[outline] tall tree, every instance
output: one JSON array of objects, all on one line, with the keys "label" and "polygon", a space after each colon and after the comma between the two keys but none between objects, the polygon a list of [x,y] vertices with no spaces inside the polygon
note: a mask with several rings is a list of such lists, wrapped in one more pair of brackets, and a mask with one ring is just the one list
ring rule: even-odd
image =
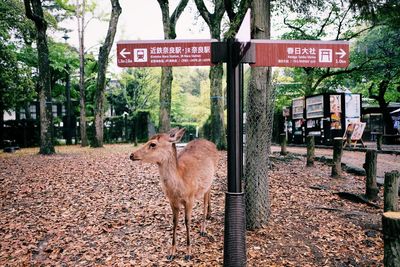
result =
[{"label": "tall tree", "polygon": [[24,0],[26,16],[34,22],[37,33],[36,39],[38,56],[38,67],[39,71],[38,86],[40,109],[40,149],[39,153],[46,155],[55,153],[53,142],[52,108],[52,103],[50,79],[49,52],[47,41],[47,36],[46,32],[47,28],[47,23],[44,16],[42,5],[40,0]]},{"label": "tall tree", "polygon": [[[269,193],[268,162],[268,157],[270,146],[270,141],[272,134],[272,119],[273,115],[272,100],[271,67],[258,67],[256,68],[251,68],[251,75],[247,98],[247,104],[246,108],[247,112],[246,137],[247,142],[246,149],[245,176],[246,210],[246,225],[248,229],[254,229],[259,228],[267,223],[270,211]],[[271,7],[271,0],[253,0],[251,4],[252,15],[251,26],[251,39],[270,39],[271,23],[270,25]]]},{"label": "tall tree", "polygon": [[[224,96],[222,83],[223,73],[223,64],[219,62],[219,64],[211,67],[209,75],[210,81],[210,88],[211,116],[210,124],[211,140],[217,145],[218,149],[226,149],[226,142],[224,122]],[[203,0],[195,0],[198,11],[208,26],[211,34],[211,38],[220,40],[221,36],[221,22],[225,11],[224,4],[224,0],[218,0],[214,1],[214,13],[210,13]]]},{"label": "tall tree", "polygon": [[352,73],[348,77],[351,81],[357,83],[356,89],[361,88],[363,95],[368,96],[373,99],[378,103],[383,116],[383,120],[385,127],[386,133],[391,134],[395,133],[394,124],[392,120],[388,106],[391,101],[395,102],[400,100],[400,49],[398,44],[400,43],[400,28],[396,28],[388,26],[379,26],[370,31],[367,35],[359,39],[352,54],[353,63],[363,67],[359,70]]},{"label": "tall tree", "polygon": [[[168,132],[170,128],[171,100],[171,92],[172,88],[173,74],[172,67],[162,67],[161,79],[160,96],[159,124],[159,132]],[[177,21],[184,10],[189,0],[180,0],[180,1],[171,16],[169,14],[169,0],[157,0],[159,4],[162,13],[162,17],[164,34],[165,39],[176,39],[176,32],[175,30]]]},{"label": "tall tree", "polygon": [[85,61],[85,50],[84,52],[85,47],[84,43],[85,29],[85,20],[86,4],[86,0],[76,0],[76,10],[75,12],[77,20],[78,28],[79,52],[80,65],[79,70],[79,74],[80,108],[80,126],[81,146],[84,147],[88,145],[87,131],[86,122],[86,117],[85,94],[85,83],[84,85],[85,75],[84,69]]},{"label": "tall tree", "polygon": [[96,97],[95,116],[95,138],[93,143],[93,147],[103,147],[104,116],[105,108],[105,95],[106,75],[106,71],[108,63],[108,58],[115,36],[119,17],[122,11],[118,0],[111,0],[112,10],[109,25],[106,37],[104,43],[100,48],[98,59],[98,70],[96,86],[96,92],[95,99]]}]

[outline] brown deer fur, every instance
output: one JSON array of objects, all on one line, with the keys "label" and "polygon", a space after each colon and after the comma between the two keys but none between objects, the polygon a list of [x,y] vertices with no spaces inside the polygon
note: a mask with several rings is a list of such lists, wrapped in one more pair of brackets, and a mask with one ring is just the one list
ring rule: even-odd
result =
[{"label": "brown deer fur", "polygon": [[218,157],[218,153],[215,144],[206,140],[199,139],[189,142],[183,150],[178,154],[176,148],[175,143],[180,141],[186,129],[175,129],[166,134],[158,134],[154,136],[145,144],[131,154],[131,160],[139,160],[149,163],[155,163],[158,165],[162,189],[170,203],[173,214],[173,232],[172,245],[167,259],[172,260],[176,252],[176,232],[179,212],[182,205],[184,208],[185,214],[186,236],[187,249],[185,259],[187,260],[191,259],[190,229],[191,215],[195,199],[203,198],[204,203],[203,212],[203,221],[201,227],[201,234],[203,237],[206,233],[206,218],[210,216],[210,194],[211,186],[217,165]]}]

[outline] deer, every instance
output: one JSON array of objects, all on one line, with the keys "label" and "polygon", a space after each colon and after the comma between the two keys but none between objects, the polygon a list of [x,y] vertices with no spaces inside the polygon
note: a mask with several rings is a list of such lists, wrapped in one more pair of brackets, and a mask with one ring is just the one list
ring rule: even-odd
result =
[{"label": "deer", "polygon": [[185,128],[175,128],[166,133],[156,134],[146,143],[133,152],[130,156],[130,160],[157,164],[158,166],[162,190],[168,200],[172,210],[173,220],[172,245],[168,253],[167,258],[170,262],[174,259],[176,252],[176,233],[180,210],[183,205],[185,218],[184,219],[186,228],[186,254],[184,258],[188,262],[192,257],[190,235],[190,228],[192,211],[195,200],[203,198],[203,212],[200,233],[201,236],[207,236],[206,229],[206,220],[210,218],[211,214],[211,207],[210,203],[211,187],[217,166],[218,158],[218,151],[215,144],[204,139],[197,139],[190,141],[178,155],[176,145],[182,138],[185,132]]}]

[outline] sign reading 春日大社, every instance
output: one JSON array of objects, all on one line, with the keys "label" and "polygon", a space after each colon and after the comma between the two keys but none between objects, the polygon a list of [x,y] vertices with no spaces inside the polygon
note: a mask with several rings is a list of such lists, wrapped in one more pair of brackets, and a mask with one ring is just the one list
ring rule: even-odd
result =
[{"label": "sign reading \u6625\u65e5\u5927\u793e", "polygon": [[290,67],[320,67],[343,68],[347,67],[349,64],[349,42],[343,41],[336,41],[290,40],[250,40],[255,46],[256,59],[254,64],[251,64],[252,67],[265,66]]},{"label": "sign reading \u6625\u65e5\u5927\u793e", "polygon": [[117,44],[117,65],[120,67],[142,67],[177,66],[208,66],[212,65],[211,60],[211,43],[216,40],[168,40],[156,41],[153,40],[149,41],[119,41]]}]

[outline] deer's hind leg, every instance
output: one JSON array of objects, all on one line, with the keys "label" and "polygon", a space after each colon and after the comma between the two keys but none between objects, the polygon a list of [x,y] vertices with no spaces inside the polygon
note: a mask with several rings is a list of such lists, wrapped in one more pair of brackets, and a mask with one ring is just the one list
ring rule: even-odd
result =
[{"label": "deer's hind leg", "polygon": [[211,209],[210,202],[210,193],[211,189],[205,193],[204,196],[203,214],[203,222],[202,220],[200,235],[204,237],[205,236],[207,235],[206,230],[206,220],[210,218]]}]

